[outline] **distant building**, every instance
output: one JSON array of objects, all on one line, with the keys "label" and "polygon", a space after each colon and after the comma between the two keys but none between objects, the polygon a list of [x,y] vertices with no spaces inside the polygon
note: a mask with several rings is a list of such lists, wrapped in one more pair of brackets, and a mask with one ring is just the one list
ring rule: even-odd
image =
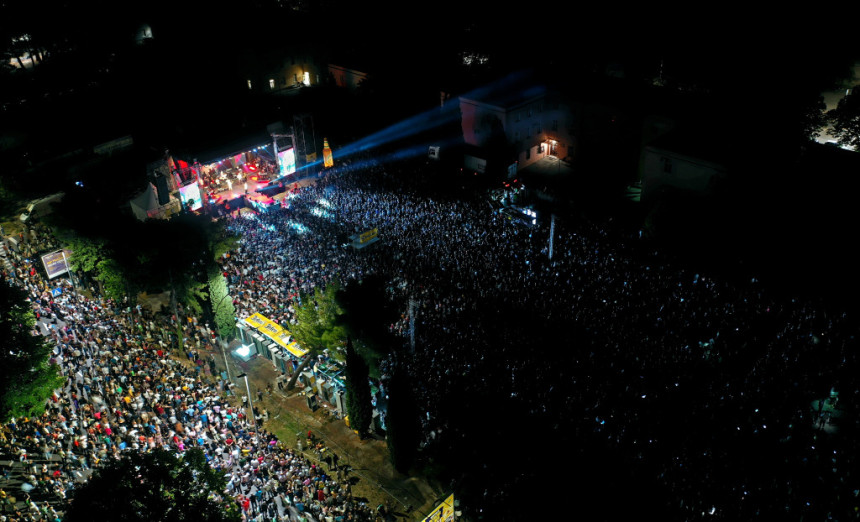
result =
[{"label": "distant building", "polygon": [[352,89],[357,88],[360,83],[368,77],[368,73],[335,64],[328,64],[328,73],[338,87]]},{"label": "distant building", "polygon": [[559,95],[548,93],[545,87],[538,86],[520,92],[514,91],[480,93],[461,96],[459,100],[464,143],[482,149],[492,146],[493,142],[503,137],[511,148],[511,163],[516,162],[521,169],[548,155],[564,158],[572,156],[576,148],[576,137],[572,134],[573,126],[570,104],[561,102]]},{"label": "distant building", "polygon": [[251,91],[276,94],[288,94],[302,87],[317,85],[323,81],[326,68],[311,51],[305,50],[297,47],[293,49],[274,49],[270,52],[249,56],[245,64],[246,87]]},{"label": "distant building", "polygon": [[516,163],[518,169],[523,169],[550,155],[568,163],[575,161],[584,143],[597,144],[612,137],[620,111],[614,107],[582,94],[572,95],[573,88],[532,80],[528,78],[502,79],[489,87],[480,88],[459,97],[463,138],[466,145],[483,149],[487,160],[490,149],[497,147],[503,138],[508,147],[509,165]]},{"label": "distant building", "polygon": [[643,147],[641,161],[642,201],[652,200],[666,190],[677,190],[708,194],[729,175],[730,165],[728,145],[724,141],[706,133],[691,131],[687,129],[667,133]]}]

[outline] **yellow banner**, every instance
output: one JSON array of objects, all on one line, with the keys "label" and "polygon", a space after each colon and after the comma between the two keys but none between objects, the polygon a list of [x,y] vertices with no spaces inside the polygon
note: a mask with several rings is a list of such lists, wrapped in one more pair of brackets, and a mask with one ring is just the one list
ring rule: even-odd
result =
[{"label": "yellow banner", "polygon": [[363,233],[359,236],[359,242],[363,244],[369,241],[374,238],[378,236],[378,228],[374,228],[374,229],[367,231]]},{"label": "yellow banner", "polygon": [[258,313],[256,313],[251,316],[245,319],[245,322],[249,325],[255,328],[260,328],[269,321],[266,317]]},{"label": "yellow banner", "polygon": [[428,516],[423,519],[423,522],[450,522],[454,520],[454,494],[452,494],[447,498],[431,512]]},{"label": "yellow banner", "polygon": [[278,324],[259,313],[256,313],[245,319],[246,323],[251,326],[289,352],[299,358],[303,357],[307,354],[307,350],[302,349],[295,341],[291,341],[292,334]]}]

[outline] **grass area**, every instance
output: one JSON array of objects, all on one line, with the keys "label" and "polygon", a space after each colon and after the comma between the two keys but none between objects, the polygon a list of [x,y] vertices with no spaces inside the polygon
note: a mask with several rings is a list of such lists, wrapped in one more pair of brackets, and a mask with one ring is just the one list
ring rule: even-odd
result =
[{"label": "grass area", "polygon": [[275,434],[279,440],[284,441],[289,447],[294,447],[296,436],[297,433],[306,434],[307,428],[299,419],[289,412],[282,401],[275,400],[275,405],[269,409],[269,420],[266,424],[266,429]]}]

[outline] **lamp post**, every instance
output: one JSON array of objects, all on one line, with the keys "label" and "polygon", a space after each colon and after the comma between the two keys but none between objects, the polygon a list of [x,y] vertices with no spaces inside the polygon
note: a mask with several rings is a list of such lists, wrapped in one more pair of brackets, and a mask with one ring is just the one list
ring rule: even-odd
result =
[{"label": "lamp post", "polygon": [[253,423],[254,428],[257,428],[256,420],[253,408],[253,405],[251,395],[248,378],[247,374],[243,372],[243,373],[237,376],[237,378],[244,378],[245,381],[248,399],[248,404],[251,411],[251,416]]}]

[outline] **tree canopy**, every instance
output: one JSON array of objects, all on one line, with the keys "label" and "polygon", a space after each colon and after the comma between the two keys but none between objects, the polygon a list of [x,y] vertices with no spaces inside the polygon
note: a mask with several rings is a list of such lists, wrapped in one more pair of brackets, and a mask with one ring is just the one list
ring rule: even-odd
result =
[{"label": "tree canopy", "polygon": [[0,421],[4,422],[10,419],[25,416],[37,416],[44,412],[46,402],[51,396],[54,390],[60,386],[63,380],[56,365],[49,363],[51,347],[42,335],[34,335],[36,318],[24,291],[5,280],[0,280]]},{"label": "tree canopy", "polygon": [[179,456],[170,451],[160,449],[149,453],[130,453],[117,460],[109,459],[105,465],[97,470],[88,482],[76,488],[68,509],[62,519],[67,522],[90,521],[96,519],[104,521],[141,522],[178,522],[182,521],[209,522],[238,522],[240,518],[238,506],[223,495],[227,480],[224,473],[210,467],[202,450],[192,449]]},{"label": "tree canopy", "polygon": [[849,147],[856,149],[860,149],[860,95],[853,93],[840,100],[837,107],[827,113],[827,118],[832,128],[831,133],[837,138],[839,145]]},{"label": "tree canopy", "polygon": [[368,366],[353,348],[351,338],[347,338],[345,375],[346,387],[346,406],[349,418],[350,427],[358,432],[360,437],[364,437],[370,426],[372,419],[372,408]]},{"label": "tree canopy", "polygon": [[341,326],[339,318],[342,313],[342,309],[336,301],[336,296],[340,289],[340,284],[335,280],[328,283],[324,290],[316,287],[313,294],[304,293],[300,296],[299,303],[296,307],[296,324],[291,327],[291,331],[296,340],[306,350],[317,352],[327,348],[331,349],[339,347],[346,339],[346,330]]},{"label": "tree canopy", "polygon": [[396,348],[399,342],[389,331],[389,326],[398,320],[399,312],[386,293],[386,283],[379,275],[370,275],[359,281],[353,281],[336,294],[336,301],[342,312],[338,320],[354,340],[356,350],[365,360],[370,368],[370,375],[379,378],[379,361]]}]

